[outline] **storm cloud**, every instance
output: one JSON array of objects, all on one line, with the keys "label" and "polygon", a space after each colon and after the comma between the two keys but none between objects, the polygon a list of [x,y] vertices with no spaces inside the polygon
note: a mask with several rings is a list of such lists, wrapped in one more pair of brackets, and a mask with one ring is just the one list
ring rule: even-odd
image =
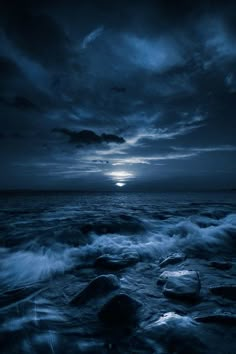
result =
[{"label": "storm cloud", "polygon": [[69,129],[64,128],[60,129],[55,129],[52,131],[56,132],[61,133],[69,137],[69,142],[78,145],[76,146],[93,145],[97,145],[105,143],[108,144],[110,143],[121,144],[125,142],[125,140],[121,137],[112,134],[108,134],[102,133],[104,134],[98,135],[90,130],[83,130],[78,132],[69,130]]}]

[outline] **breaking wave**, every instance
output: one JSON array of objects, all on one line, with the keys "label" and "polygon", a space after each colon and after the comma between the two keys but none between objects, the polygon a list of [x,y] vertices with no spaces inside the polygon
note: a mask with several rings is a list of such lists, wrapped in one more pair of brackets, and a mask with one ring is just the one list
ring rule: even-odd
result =
[{"label": "breaking wave", "polygon": [[[236,202],[230,198],[214,195],[201,197],[179,195],[175,197],[166,195],[133,194],[99,195],[88,195],[49,197],[47,201],[39,196],[30,198],[27,202],[18,197],[6,200],[1,199],[2,205],[0,209],[0,228],[1,232],[0,247],[1,266],[0,271],[0,318],[2,322],[0,333],[16,333],[33,328],[32,339],[27,341],[25,336],[21,334],[12,348],[12,352],[30,353],[34,345],[42,351],[59,352],[59,347],[64,340],[60,335],[61,331],[75,331],[81,335],[93,328],[94,324],[83,326],[83,317],[74,319],[73,314],[66,306],[71,296],[96,275],[100,274],[95,265],[96,259],[102,255],[123,259],[134,257],[142,269],[142,265],[150,268],[150,274],[143,277],[134,272],[123,279],[132,279],[132,291],[138,293],[135,284],[145,288],[146,276],[153,278],[155,264],[172,253],[181,252],[189,259],[202,260],[229,257],[236,254]],[[87,345],[85,339],[87,335],[74,346],[72,352]],[[3,348],[8,348],[10,344],[5,337],[2,343]],[[56,306],[59,296],[61,302],[60,309]],[[14,309],[14,305],[22,302],[22,305]],[[82,326],[78,330],[78,323]]]}]

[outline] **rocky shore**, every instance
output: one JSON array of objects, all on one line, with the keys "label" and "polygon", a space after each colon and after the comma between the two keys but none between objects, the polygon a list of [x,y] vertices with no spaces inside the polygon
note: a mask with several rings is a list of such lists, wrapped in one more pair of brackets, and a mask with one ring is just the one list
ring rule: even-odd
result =
[{"label": "rocky shore", "polygon": [[[190,202],[180,201],[177,206],[170,200],[158,202],[152,195],[145,201],[144,195],[133,203],[119,201],[112,206],[113,212],[105,214],[106,206],[92,197],[91,215],[88,215],[87,199],[84,200],[85,211],[77,210],[77,204],[71,206],[71,199],[61,201],[63,207],[59,207],[57,199],[50,209],[39,213],[33,201],[31,214],[27,205],[18,213],[15,206],[6,210],[2,222],[6,231],[0,249],[1,260],[0,277],[1,288],[0,297],[0,354],[198,354],[235,354],[236,342],[236,263],[235,250],[236,220],[234,203]],[[15,224],[10,223],[14,216]]]},{"label": "rocky shore", "polygon": [[[235,341],[236,317],[236,285],[235,281],[236,269],[235,260],[202,259],[188,258],[184,253],[173,253],[164,259],[151,263],[144,263],[132,254],[132,265],[127,255],[119,256],[105,255],[95,260],[94,267],[72,270],[51,280],[44,290],[28,294],[26,288],[13,293],[5,294],[5,305],[1,295],[2,305],[5,309],[11,307],[11,311],[21,311],[24,315],[28,313],[27,328],[36,333],[36,337],[50,334],[54,339],[53,346],[55,353],[61,353],[60,348],[64,340],[72,352],[91,354],[98,353],[104,354],[109,353],[144,353],[166,354],[170,353],[187,354],[221,353],[233,354],[232,345]],[[44,351],[47,345],[39,340],[37,346],[40,353]],[[20,328],[11,328],[20,335],[22,327],[18,324]],[[34,314],[27,311],[32,311],[32,304],[34,304]],[[1,340],[4,349],[3,330]],[[10,353],[9,344],[5,351]],[[68,337],[72,339],[68,344]]]}]

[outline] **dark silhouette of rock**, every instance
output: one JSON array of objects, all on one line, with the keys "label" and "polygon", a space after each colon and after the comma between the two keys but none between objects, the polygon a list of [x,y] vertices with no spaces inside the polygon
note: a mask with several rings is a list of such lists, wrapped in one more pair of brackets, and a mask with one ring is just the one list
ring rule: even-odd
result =
[{"label": "dark silhouette of rock", "polygon": [[135,253],[126,253],[128,254],[116,255],[103,255],[99,257],[95,260],[95,265],[96,267],[100,267],[112,270],[116,270],[130,266],[136,264],[139,260],[139,256]]},{"label": "dark silhouette of rock", "polygon": [[220,270],[228,270],[232,268],[232,263],[223,261],[212,261],[211,263],[210,261],[210,266],[216,268]]},{"label": "dark silhouette of rock", "polygon": [[236,300],[236,285],[224,285],[220,286],[215,286],[210,288],[210,290],[214,295],[218,295],[226,298],[232,300]]},{"label": "dark silhouette of rock", "polygon": [[200,294],[200,290],[201,286],[199,276],[196,271],[192,271],[182,270],[184,271],[164,272],[160,275],[159,281],[165,283],[163,290],[163,294],[168,297],[174,298],[178,298],[184,300],[196,300]]},{"label": "dark silhouette of rock", "polygon": [[99,276],[91,281],[83,290],[72,299],[70,303],[74,305],[79,305],[88,301],[94,298],[104,295],[117,289],[120,287],[119,279],[114,275],[112,274],[108,274],[110,275],[103,275]]},{"label": "dark silhouette of rock", "polygon": [[164,267],[168,265],[171,265],[179,263],[185,260],[186,258],[186,256],[182,253],[175,253],[171,255],[167,257],[167,258],[160,262],[160,267]]},{"label": "dark silhouette of rock", "polygon": [[236,314],[228,313],[212,313],[214,314],[202,315],[195,317],[195,319],[197,322],[206,323],[215,323],[228,325],[232,325],[236,326]]},{"label": "dark silhouette of rock", "polygon": [[136,322],[137,318],[138,310],[142,304],[138,301],[126,294],[118,294],[113,297],[103,306],[98,315],[101,321],[105,323],[110,325],[123,326],[127,326],[132,324]]}]

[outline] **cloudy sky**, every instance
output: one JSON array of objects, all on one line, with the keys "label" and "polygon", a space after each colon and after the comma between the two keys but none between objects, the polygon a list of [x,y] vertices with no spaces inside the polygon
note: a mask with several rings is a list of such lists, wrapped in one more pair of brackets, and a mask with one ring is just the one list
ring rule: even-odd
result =
[{"label": "cloudy sky", "polygon": [[124,190],[167,190],[236,188],[236,1],[172,1],[168,0],[144,1],[23,1],[1,1],[0,8],[0,161],[1,165],[0,189],[30,188],[35,189]]}]

